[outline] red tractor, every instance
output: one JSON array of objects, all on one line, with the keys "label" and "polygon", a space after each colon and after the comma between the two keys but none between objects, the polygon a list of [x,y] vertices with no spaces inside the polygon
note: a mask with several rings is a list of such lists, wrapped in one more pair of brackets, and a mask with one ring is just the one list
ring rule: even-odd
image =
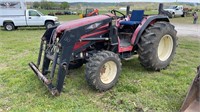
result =
[{"label": "red tractor", "polygon": [[[91,87],[97,90],[101,91],[105,91],[111,88],[116,84],[118,79],[121,72],[122,67],[121,60],[129,60],[133,55],[138,54],[141,65],[148,69],[158,71],[164,69],[169,65],[173,58],[176,50],[177,44],[176,30],[172,24],[171,25],[167,16],[160,15],[148,16],[144,15],[144,10],[133,10],[130,17],[116,10],[112,10],[111,13],[89,17],[71,21],[48,29],[44,34],[41,39],[40,49],[37,64],[35,65],[32,61],[29,65],[42,82],[43,82],[53,95],[59,95],[62,90],[66,74],[68,73],[68,70],[73,69],[79,68],[85,64],[85,76],[86,80]],[[56,77],[57,82],[53,85],[53,81],[55,73],[57,73]],[[57,66],[59,72],[55,72]],[[39,66],[42,61],[42,67]]]}]

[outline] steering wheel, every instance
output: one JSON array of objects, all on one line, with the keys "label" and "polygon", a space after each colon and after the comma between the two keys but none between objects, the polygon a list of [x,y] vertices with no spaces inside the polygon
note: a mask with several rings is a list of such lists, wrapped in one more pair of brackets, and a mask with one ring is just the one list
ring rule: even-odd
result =
[{"label": "steering wheel", "polygon": [[[117,10],[113,9],[114,10],[111,10],[112,15],[113,14],[118,18],[122,19],[126,17],[126,15],[121,12]],[[117,13],[121,15],[123,16],[118,16]]]}]

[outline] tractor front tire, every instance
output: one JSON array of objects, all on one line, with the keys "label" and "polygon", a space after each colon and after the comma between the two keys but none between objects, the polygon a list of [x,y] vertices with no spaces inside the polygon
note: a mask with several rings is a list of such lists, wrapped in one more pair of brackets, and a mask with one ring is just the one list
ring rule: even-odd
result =
[{"label": "tractor front tire", "polygon": [[145,68],[158,71],[162,69],[165,69],[170,63],[174,56],[176,50],[177,44],[177,40],[178,38],[176,36],[177,31],[174,28],[174,26],[167,22],[156,22],[156,23],[148,27],[143,34],[138,44],[138,50],[139,58],[141,65],[143,65]]},{"label": "tractor front tire", "polygon": [[86,63],[86,73],[85,78],[86,76],[86,81],[88,82],[89,86],[90,86],[95,89],[100,91],[105,91],[111,88],[116,84],[120,74],[121,70],[121,63],[120,59],[117,54],[114,53],[109,51],[103,51],[95,54],[91,57],[89,59],[88,63]]}]

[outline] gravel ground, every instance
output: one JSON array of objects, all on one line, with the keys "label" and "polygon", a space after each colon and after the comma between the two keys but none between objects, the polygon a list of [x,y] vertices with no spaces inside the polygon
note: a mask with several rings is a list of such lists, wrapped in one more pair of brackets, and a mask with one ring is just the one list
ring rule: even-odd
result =
[{"label": "gravel ground", "polygon": [[177,35],[180,36],[188,36],[200,38],[200,24],[184,24],[172,23],[175,27],[175,28],[177,31]]}]

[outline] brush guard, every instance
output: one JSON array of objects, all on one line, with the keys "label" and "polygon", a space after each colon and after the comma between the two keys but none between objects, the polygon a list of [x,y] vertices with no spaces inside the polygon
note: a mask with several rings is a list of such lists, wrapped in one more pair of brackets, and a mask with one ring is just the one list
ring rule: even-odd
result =
[{"label": "brush guard", "polygon": [[193,81],[191,86],[184,101],[182,106],[180,110],[180,112],[200,112],[200,65],[197,69],[197,74]]},{"label": "brush guard", "polygon": [[[52,95],[56,96],[60,95],[60,93],[63,87],[65,77],[68,71],[68,66],[70,61],[71,55],[72,57],[73,48],[76,42],[79,38],[75,38],[74,40],[74,37],[79,37],[81,36],[77,34],[75,30],[70,32],[70,36],[68,36],[69,34],[68,30],[64,32],[61,39],[56,38],[55,35],[56,27],[54,27],[49,29],[48,29],[43,36],[41,40],[40,47],[39,55],[38,56],[37,64],[36,66],[33,62],[29,63],[30,68],[34,71],[35,74],[43,83],[48,89]],[[58,72],[56,85],[54,87],[53,82],[54,76],[57,63],[58,65]],[[40,71],[39,69],[42,57],[43,56],[42,70]],[[53,54],[50,53],[50,47],[54,47],[52,52]],[[49,68],[51,62],[52,64],[51,69],[49,72]],[[47,77],[47,74],[51,74],[49,75]]]}]

